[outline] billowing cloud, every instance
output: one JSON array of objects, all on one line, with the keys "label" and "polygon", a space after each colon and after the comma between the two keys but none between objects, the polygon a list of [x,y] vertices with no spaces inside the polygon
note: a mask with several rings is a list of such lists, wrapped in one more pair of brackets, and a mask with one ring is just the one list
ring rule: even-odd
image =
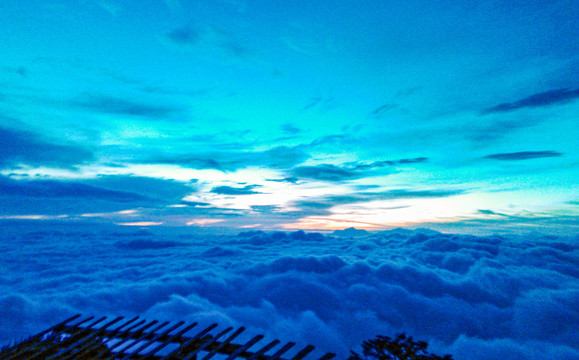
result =
[{"label": "billowing cloud", "polygon": [[481,114],[485,114],[507,112],[530,107],[544,107],[558,104],[562,104],[570,102],[579,97],[579,89],[560,88],[562,89],[557,89],[534,94],[530,96],[513,102],[503,103],[486,109],[481,112]]},{"label": "billowing cloud", "polygon": [[59,166],[67,167],[80,164],[93,159],[93,154],[87,149],[81,146],[69,144],[55,144],[44,139],[38,134],[23,130],[11,129],[0,126],[0,167],[13,166],[19,164]]},{"label": "billowing cloud", "polygon": [[554,151],[523,151],[525,152],[504,153],[492,154],[484,157],[485,159],[489,159],[505,161],[516,161],[534,159],[538,158],[555,157],[559,157],[564,154]]},{"label": "billowing cloud", "polygon": [[202,325],[217,322],[222,326],[247,326],[248,332],[317,346],[318,352],[333,351],[343,358],[363,340],[379,334],[390,335],[405,332],[430,343],[432,352],[443,354],[450,353],[458,360],[521,358],[532,360],[576,358],[575,329],[579,316],[577,278],[577,244],[571,239],[534,235],[514,237],[496,236],[482,237],[444,234],[428,230],[397,230],[336,237],[300,231],[292,233],[251,231],[229,236],[204,236],[184,230],[116,231],[99,226],[88,228],[50,228],[32,233],[19,233],[20,227],[2,227],[3,235],[11,237],[11,245],[0,252],[0,262],[5,276],[0,297],[0,343],[34,333],[74,313],[139,315],[170,321],[199,321]]}]

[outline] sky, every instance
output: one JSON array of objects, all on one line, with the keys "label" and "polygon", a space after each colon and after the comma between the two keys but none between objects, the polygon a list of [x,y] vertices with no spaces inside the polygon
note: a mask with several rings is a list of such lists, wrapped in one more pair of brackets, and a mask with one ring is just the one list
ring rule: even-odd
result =
[{"label": "sky", "polygon": [[343,359],[364,340],[380,334],[392,337],[402,332],[429,343],[434,354],[452,354],[456,360],[579,359],[577,328],[579,321],[579,197],[578,192],[579,6],[576,1],[351,0],[287,1],[261,0],[3,0],[0,9],[0,346],[32,334],[75,314],[122,316],[247,327],[250,334],[316,346],[319,355],[330,350]]},{"label": "sky", "polygon": [[0,221],[88,223],[146,226],[182,226],[279,231],[311,230],[330,231],[352,227],[374,230],[426,227],[446,231],[478,234],[535,232],[565,235],[577,233],[578,180],[577,125],[579,8],[574,1],[366,1],[332,1],[144,0],[6,1],[0,6],[3,28],[0,39]]}]

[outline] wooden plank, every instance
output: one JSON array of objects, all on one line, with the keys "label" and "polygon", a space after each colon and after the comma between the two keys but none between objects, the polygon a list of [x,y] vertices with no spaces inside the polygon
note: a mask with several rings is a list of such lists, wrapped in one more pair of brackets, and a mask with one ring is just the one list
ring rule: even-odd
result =
[{"label": "wooden plank", "polygon": [[[88,353],[92,351],[95,345],[100,345],[106,347],[106,342],[103,335],[106,330],[106,326],[94,333],[94,340],[92,343],[88,341],[86,345],[83,350],[82,348],[74,354],[75,358],[83,359]],[[137,316],[133,318],[118,326],[112,333],[118,333],[123,328],[127,326],[138,319],[139,317]]]},{"label": "wooden plank", "polygon": [[[123,324],[122,324],[113,331],[113,333],[117,333],[121,331],[121,329],[135,321],[139,318],[139,316],[135,316],[135,317],[129,320]],[[103,333],[105,332],[107,331],[103,331]],[[104,330],[106,330],[105,328]]]},{"label": "wooden plank", "polygon": [[256,343],[265,337],[262,335],[257,335],[246,343],[240,347],[229,356],[226,360],[232,360],[234,359],[240,354],[248,349]]},{"label": "wooden plank", "polygon": [[238,329],[223,342],[219,344],[218,345],[215,349],[208,353],[203,359],[204,360],[208,360],[210,359],[223,348],[232,341],[246,329],[243,327],[241,327]]},{"label": "wooden plank", "polygon": [[[135,317],[135,318],[116,329],[111,333],[113,334],[106,334],[105,338],[108,338],[108,340],[104,340],[105,346],[107,346],[108,347],[110,352],[118,347],[123,340],[122,338],[118,338],[115,336],[116,334],[129,333],[134,329],[143,324],[147,321],[144,319],[133,325],[127,329],[120,332],[121,329],[138,318],[139,317]],[[108,346],[106,343],[111,340],[113,340],[114,339],[119,339],[119,342],[112,345],[113,346]],[[103,354],[99,354],[95,356],[94,355],[93,359],[97,359],[101,358]]]},{"label": "wooden plank", "polygon": [[177,356],[182,350],[187,348],[188,347],[194,342],[202,337],[208,333],[217,326],[217,324],[213,324],[208,327],[193,337],[185,341],[180,347],[176,349],[167,356],[167,358],[171,358],[173,356]]},{"label": "wooden plank", "polygon": [[180,340],[181,336],[194,327],[199,323],[196,322],[186,327],[179,332],[168,339],[155,348],[150,351],[145,355],[147,359],[151,356],[155,354],[171,343],[177,342]]},{"label": "wooden plank", "polygon": [[[65,325],[70,322],[82,316],[81,314],[77,314],[73,316],[56,325],[53,326],[46,330],[41,332],[34,336],[34,338],[38,338],[45,335],[46,334]],[[79,324],[81,324],[94,318],[95,317],[90,317],[85,320],[80,322]]]},{"label": "wooden plank", "polygon": [[[53,331],[55,331],[59,329],[68,323],[82,316],[81,314],[77,314],[57,324],[31,337],[24,342],[35,341],[48,334]],[[11,355],[10,359],[18,360],[22,354],[23,354],[29,350],[27,348],[23,348],[23,349]],[[81,324],[95,317],[90,317],[85,320],[80,322]]]},{"label": "wooden plank", "polygon": [[272,355],[270,359],[272,360],[276,360],[280,359],[281,356],[294,346],[297,344],[293,342],[289,342],[280,349],[275,353]]},{"label": "wooden plank", "polygon": [[200,344],[197,348],[192,351],[188,353],[184,360],[193,359],[196,354],[205,349],[208,348],[214,344],[216,344],[219,339],[233,329],[231,326],[220,333],[213,337],[209,335],[209,338],[203,339],[202,339],[203,343]]},{"label": "wooden plank", "polygon": [[337,355],[333,353],[327,353],[318,360],[329,360],[335,357]]},{"label": "wooden plank", "polygon": [[[77,341],[59,353],[47,358],[48,360],[53,359],[57,357],[60,359],[65,360],[69,358],[74,355],[73,351],[75,348],[77,353],[90,345],[94,338],[96,338],[101,330],[105,329],[123,319],[124,317],[121,316],[114,319],[106,324],[101,328],[97,331],[88,334],[88,336]],[[70,352],[73,352],[73,354],[67,356],[65,355]]]},{"label": "wooden plank", "polygon": [[249,356],[248,360],[257,360],[259,356],[260,357],[263,356],[266,352],[281,342],[278,340],[274,340],[256,352],[250,357]]},{"label": "wooden plank", "polygon": [[131,351],[131,353],[126,355],[123,359],[123,360],[127,360],[130,356],[138,354],[141,351],[145,349],[150,346],[162,336],[166,336],[165,335],[181,326],[184,322],[185,321],[181,321],[179,322],[163,332],[163,333],[155,335],[155,336],[140,346],[135,350]]},{"label": "wooden plank", "polygon": [[[256,336],[243,344],[232,342],[246,329],[241,327],[221,341],[234,328],[228,328],[215,335],[208,335],[218,324],[213,324],[192,337],[183,336],[198,323],[181,328],[186,322],[180,321],[159,333],[169,322],[160,323],[156,320],[149,322],[145,320],[137,322],[138,316],[121,324],[114,329],[114,325],[122,321],[123,317],[116,318],[101,326],[106,317],[96,319],[92,316],[82,320],[80,313],[33,336],[21,344],[23,348],[15,346],[17,350],[14,354],[6,353],[7,359],[14,360],[71,360],[85,358],[95,359],[148,360],[194,360],[202,352],[206,352],[202,360],[209,360],[217,354],[227,355],[226,360],[236,360],[242,358],[246,360],[302,360],[314,350],[314,346],[308,345],[291,358],[283,358],[284,354],[296,344],[292,342],[287,343],[272,355],[265,354],[281,343],[276,339],[255,351],[248,350],[263,339],[263,335]],[[42,341],[43,337],[52,332],[60,338],[59,342],[48,342],[43,350],[26,349],[26,343],[34,339]],[[171,344],[181,345],[166,356],[157,356],[156,354]],[[332,360],[336,355],[332,353],[327,353],[317,360]],[[71,323],[76,319],[80,320],[75,324]],[[178,332],[171,334],[180,328]]]},{"label": "wooden plank", "polygon": [[71,325],[63,325],[58,328],[60,329],[54,329],[55,332],[63,332],[67,329],[72,329],[76,330],[80,328],[80,324],[81,325],[95,318],[94,316],[91,316],[87,318],[78,322],[77,324]]},{"label": "wooden plank", "polygon": [[146,332],[140,331],[138,336],[131,337],[132,342],[131,345],[128,345],[123,348],[120,352],[125,355],[125,351],[131,351],[133,350],[129,350],[134,346],[138,345],[139,342],[149,339],[152,336],[154,336],[154,333],[169,324],[169,320],[157,325],[157,326],[149,332]]},{"label": "wooden plank", "polygon": [[311,345],[308,345],[290,360],[300,360],[302,359],[312,351],[316,348],[315,347]]},{"label": "wooden plank", "polygon": [[30,357],[27,357],[28,360],[39,359],[44,359],[56,350],[56,351],[64,346],[68,346],[69,344],[73,343],[79,339],[83,338],[90,333],[91,328],[95,326],[99,323],[106,319],[106,317],[103,317],[90,324],[85,328],[78,328],[78,332],[76,332],[68,338],[59,343],[53,345],[43,351],[39,352],[35,354]]},{"label": "wooden plank", "polygon": [[[120,341],[112,345],[109,349],[111,352],[119,347],[128,341],[131,340],[131,337],[127,337],[125,338],[121,338]],[[154,325],[159,321],[155,320],[145,325],[140,329],[136,331],[134,332],[136,333],[140,333]],[[142,321],[136,324],[132,327],[123,332],[124,333],[130,334],[133,329],[141,324],[146,323],[146,320],[142,320]],[[100,356],[96,357],[100,359]]]}]

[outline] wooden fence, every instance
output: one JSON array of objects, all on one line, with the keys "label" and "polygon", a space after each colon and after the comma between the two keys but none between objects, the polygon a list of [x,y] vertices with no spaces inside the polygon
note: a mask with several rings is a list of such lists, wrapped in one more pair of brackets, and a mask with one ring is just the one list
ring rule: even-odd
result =
[{"label": "wooden fence", "polygon": [[[235,339],[246,329],[242,327],[237,329],[229,327],[219,332],[214,331],[219,325],[214,324],[194,334],[190,334],[199,323],[186,324],[180,321],[171,326],[166,322],[140,320],[138,316],[125,321],[122,316],[106,322],[106,317],[97,318],[76,315],[15,345],[0,351],[0,359],[21,360],[31,360],[58,359],[62,360],[85,359],[140,359],[155,360],[159,359],[174,360],[209,360],[215,356],[215,360],[233,360],[239,358],[250,360],[302,360],[315,349],[309,344],[289,358],[284,356],[296,345],[292,341],[274,350],[281,342],[274,340],[254,350],[256,344],[263,339],[264,335],[258,335],[243,343],[236,343]],[[329,360],[336,356],[332,353],[327,353],[318,360]]]}]

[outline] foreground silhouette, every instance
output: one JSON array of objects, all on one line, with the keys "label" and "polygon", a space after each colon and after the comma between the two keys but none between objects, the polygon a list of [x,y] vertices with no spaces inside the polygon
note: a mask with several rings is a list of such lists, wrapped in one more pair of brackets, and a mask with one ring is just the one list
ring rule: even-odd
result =
[{"label": "foreground silhouette", "polygon": [[386,336],[379,335],[374,339],[364,341],[362,345],[363,351],[362,356],[352,350],[350,357],[346,360],[424,360],[428,359],[439,360],[452,360],[452,355],[446,355],[442,357],[437,355],[428,353],[427,349],[428,343],[421,341],[414,341],[411,337],[407,337],[404,333],[396,336],[395,340]]}]

